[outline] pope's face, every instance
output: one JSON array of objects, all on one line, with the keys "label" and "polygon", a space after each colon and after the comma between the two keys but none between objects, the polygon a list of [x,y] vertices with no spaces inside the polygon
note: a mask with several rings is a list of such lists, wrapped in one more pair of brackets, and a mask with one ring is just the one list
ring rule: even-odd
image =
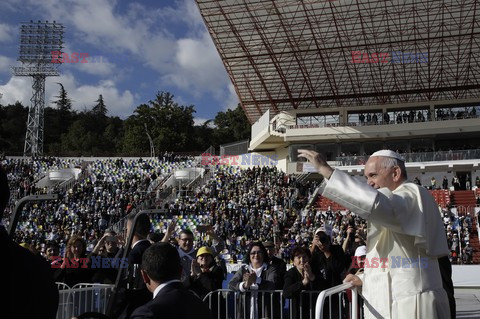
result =
[{"label": "pope's face", "polygon": [[375,157],[370,157],[365,166],[365,172],[364,174],[367,179],[367,183],[371,186],[376,189],[387,187],[391,190],[395,190],[395,183],[394,181],[395,171],[393,167],[387,168],[382,167],[382,157],[374,156]]}]

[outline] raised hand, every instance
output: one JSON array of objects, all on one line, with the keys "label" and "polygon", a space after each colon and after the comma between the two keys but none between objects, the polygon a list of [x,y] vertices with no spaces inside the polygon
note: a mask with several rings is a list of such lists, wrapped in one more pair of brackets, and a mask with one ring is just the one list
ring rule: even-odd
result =
[{"label": "raised hand", "polygon": [[196,277],[200,275],[202,271],[201,272],[200,266],[195,258],[194,260],[193,258],[191,265],[191,275],[195,277]]},{"label": "raised hand", "polygon": [[299,149],[298,152],[298,156],[301,157],[306,158],[315,168],[320,174],[326,178],[329,178],[333,172],[333,170],[328,164],[324,155],[314,151],[313,150]]},{"label": "raised hand", "polygon": [[177,223],[177,220],[176,219],[172,219],[172,221],[168,224],[166,232],[167,232],[167,234],[171,235],[175,232],[175,228]]},{"label": "raised hand", "polygon": [[315,276],[312,271],[310,264],[308,262],[304,264],[304,278],[305,276],[308,280],[310,282],[315,280]]},{"label": "raised hand", "polygon": [[245,288],[249,289],[256,281],[256,274],[254,271],[250,271],[252,272],[245,273],[243,277],[243,280],[245,284]]}]

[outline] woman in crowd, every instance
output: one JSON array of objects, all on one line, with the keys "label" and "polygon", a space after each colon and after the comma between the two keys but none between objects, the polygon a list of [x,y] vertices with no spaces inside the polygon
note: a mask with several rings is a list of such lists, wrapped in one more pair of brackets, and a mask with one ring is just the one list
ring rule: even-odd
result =
[{"label": "woman in crowd", "polygon": [[239,299],[240,305],[238,305],[237,317],[241,318],[246,317],[254,319],[267,317],[272,318],[276,318],[275,313],[279,313],[282,309],[274,309],[274,313],[270,314],[271,310],[270,297],[269,293],[264,296],[258,291],[274,290],[277,279],[277,274],[274,268],[268,265],[269,260],[267,251],[261,242],[254,242],[248,247],[246,258],[247,264],[242,266],[235,274],[229,284],[229,289],[236,291],[245,292]]},{"label": "woman in crowd", "polygon": [[56,270],[55,275],[55,281],[64,283],[71,287],[79,283],[87,283],[91,282],[91,273],[89,268],[88,259],[86,256],[86,244],[82,237],[74,235],[68,240],[66,248],[65,254],[59,269]]},{"label": "woman in crowd", "polygon": [[[315,302],[317,298],[318,294],[302,294],[303,291],[320,291],[326,289],[328,285],[322,276],[313,273],[310,263],[311,255],[310,250],[304,247],[298,246],[293,249],[291,255],[294,266],[285,274],[285,281],[283,289],[284,297],[287,298],[292,299],[291,308],[292,318],[308,318],[314,316]],[[302,313],[300,316],[300,309],[302,309]]]}]

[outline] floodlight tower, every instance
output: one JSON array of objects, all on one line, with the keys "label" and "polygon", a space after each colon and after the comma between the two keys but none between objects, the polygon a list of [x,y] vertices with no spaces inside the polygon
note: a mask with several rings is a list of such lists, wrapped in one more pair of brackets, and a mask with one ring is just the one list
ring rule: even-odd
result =
[{"label": "floodlight tower", "polygon": [[[15,76],[27,76],[32,77],[33,81],[32,87],[33,93],[28,115],[24,151],[24,156],[34,156],[43,155],[44,125],[45,87],[45,81],[47,76],[59,76],[57,68],[60,64],[60,60],[56,57],[60,56],[63,46],[63,25],[55,22],[41,21],[35,22],[31,21],[28,23],[22,23],[20,31],[21,34],[19,56],[18,61],[22,62],[22,66],[12,68]],[[52,52],[56,52],[54,60]]]}]

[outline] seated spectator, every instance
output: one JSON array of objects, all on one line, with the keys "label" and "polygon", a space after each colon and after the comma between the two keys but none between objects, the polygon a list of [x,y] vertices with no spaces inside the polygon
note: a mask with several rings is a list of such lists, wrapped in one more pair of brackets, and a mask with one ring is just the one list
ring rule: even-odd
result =
[{"label": "seated spectator", "polygon": [[[293,249],[292,254],[293,267],[285,274],[285,283],[283,289],[284,297],[292,300],[291,304],[293,317],[291,318],[309,318],[312,314],[311,310],[315,308],[315,303],[310,304],[310,300],[317,300],[318,293],[311,296],[301,294],[304,291],[320,291],[327,288],[327,282],[320,276],[316,276],[313,272],[310,263],[311,252],[307,248],[298,246]],[[302,309],[302,314],[300,314],[300,309]]]},{"label": "seated spectator", "polygon": [[211,319],[212,315],[206,304],[205,304],[197,297],[186,289],[180,282],[180,276],[182,268],[177,250],[169,244],[160,242],[154,244],[145,251],[142,260],[141,274],[148,290],[153,294],[153,299],[144,305],[137,308],[130,317],[131,319],[138,318],[165,318],[188,319],[194,318],[199,319]]},{"label": "seated spectator", "polygon": [[213,251],[208,247],[204,246],[197,251],[197,257],[193,260],[191,265],[190,280],[188,288],[203,300],[206,295],[210,292],[222,288],[222,284],[224,277],[223,271],[216,263],[213,255]]},{"label": "seated spectator", "polygon": [[[275,283],[278,279],[276,269],[268,265],[269,261],[268,253],[261,242],[255,242],[250,245],[246,257],[247,264],[242,266],[235,274],[229,283],[229,289],[240,292],[244,292],[238,300],[237,313],[238,318],[248,317],[254,319],[260,318],[263,313],[272,316],[270,313],[270,298],[268,295],[263,298],[258,294],[252,294],[251,291],[271,290],[275,290]],[[247,313],[243,313],[244,309]]]}]

